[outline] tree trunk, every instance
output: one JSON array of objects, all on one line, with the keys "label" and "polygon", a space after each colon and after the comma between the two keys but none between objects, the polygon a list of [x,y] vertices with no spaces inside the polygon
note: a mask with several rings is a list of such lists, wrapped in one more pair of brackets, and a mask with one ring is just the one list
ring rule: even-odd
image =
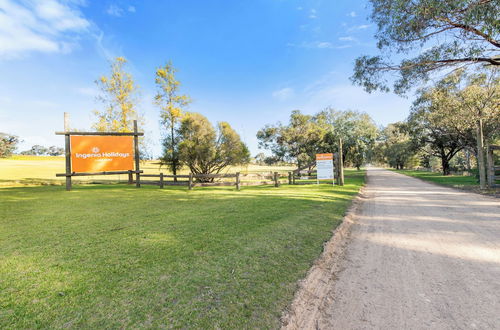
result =
[{"label": "tree trunk", "polygon": [[480,180],[480,189],[485,189],[486,187],[486,176],[485,169],[484,156],[483,135],[482,121],[481,117],[478,121],[477,128],[477,149],[478,156],[477,154],[479,176]]},{"label": "tree trunk", "polygon": [[171,125],[171,138],[172,156],[172,170],[174,177],[174,182],[177,182],[177,177],[176,179],[177,171],[178,161],[176,158],[175,148],[174,141],[175,143],[174,134],[174,123],[172,120]]},{"label": "tree trunk", "polygon": [[450,175],[450,167],[449,160],[446,156],[442,156],[441,159],[443,175],[445,176]]},{"label": "tree trunk", "polygon": [[471,170],[471,163],[470,154],[470,150],[466,149],[465,151],[466,161],[466,168],[469,173]]}]

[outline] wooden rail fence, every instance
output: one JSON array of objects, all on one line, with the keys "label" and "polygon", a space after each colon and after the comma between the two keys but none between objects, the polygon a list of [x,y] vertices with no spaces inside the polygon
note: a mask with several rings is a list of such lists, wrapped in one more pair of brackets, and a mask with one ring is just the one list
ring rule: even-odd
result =
[{"label": "wooden rail fence", "polygon": [[[128,183],[140,186],[141,184],[150,185],[158,185],[161,189],[165,186],[187,186],[189,190],[193,189],[194,187],[213,186],[235,186],[237,190],[240,190],[241,186],[247,186],[273,184],[276,188],[287,181],[282,181],[283,178],[290,178],[290,174],[278,173],[278,172],[262,174],[263,173],[242,173],[238,172],[233,174],[193,174],[191,173],[187,175],[170,175],[162,173],[154,174],[141,174],[139,180],[139,181],[134,180],[133,171],[129,171]],[[214,179],[219,181],[213,182],[204,182],[196,179]],[[146,178],[154,178],[157,180],[143,180]]]}]

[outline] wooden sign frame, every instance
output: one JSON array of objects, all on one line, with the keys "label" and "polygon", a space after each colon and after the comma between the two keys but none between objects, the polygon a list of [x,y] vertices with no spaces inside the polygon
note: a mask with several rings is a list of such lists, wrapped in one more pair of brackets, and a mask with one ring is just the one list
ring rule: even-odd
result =
[{"label": "wooden sign frame", "polygon": [[[69,131],[69,117],[67,113],[64,114],[65,124],[65,132],[55,132],[56,135],[65,135],[65,157],[66,169],[65,173],[60,173],[56,174],[56,177],[66,177],[66,190],[69,191],[72,189],[72,176],[83,176],[106,175],[127,174],[132,175],[134,172],[136,176],[136,187],[140,188],[140,174],[144,172],[140,170],[140,161],[139,154],[138,137],[144,135],[144,133],[138,131],[137,120],[133,120],[134,132],[87,132]],[[134,136],[134,150],[135,170],[117,171],[87,172],[72,172],[71,163],[71,146],[70,137],[73,136]]]}]

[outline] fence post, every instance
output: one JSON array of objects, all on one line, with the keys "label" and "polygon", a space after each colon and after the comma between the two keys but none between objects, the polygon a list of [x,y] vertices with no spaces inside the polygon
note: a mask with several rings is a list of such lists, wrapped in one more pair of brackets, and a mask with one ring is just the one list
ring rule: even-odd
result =
[{"label": "fence post", "polygon": [[288,184],[291,185],[292,183],[292,172],[288,172]]},{"label": "fence post", "polygon": [[164,174],[162,173],[160,173],[160,187],[161,189],[164,188]]},{"label": "fence post", "polygon": [[[71,164],[71,143],[70,136],[69,134],[65,134],[65,149],[66,171],[66,190],[69,191],[72,189]],[[69,113],[65,112],[64,113],[64,129],[66,133],[70,131],[69,117]]]},{"label": "fence post", "polygon": [[487,153],[487,158],[488,178],[488,187],[493,188],[495,184],[495,172],[493,156],[493,150],[489,145],[486,147]]},{"label": "fence post", "polygon": [[236,172],[236,188],[239,192],[240,188],[240,172]]},{"label": "fence post", "polygon": [[131,170],[129,170],[128,173],[128,184],[133,184],[133,175]]},{"label": "fence post", "polygon": [[133,120],[134,136],[134,152],[136,177],[136,187],[140,189],[140,162],[139,155],[138,136],[138,131],[137,120]]},{"label": "fence post", "polygon": [[193,177],[192,173],[189,173],[189,177],[188,188],[190,190],[192,190],[193,186]]},{"label": "fence post", "polygon": [[338,184],[341,186],[344,186],[344,178],[343,159],[343,152],[342,147],[343,149],[342,140],[340,137],[339,142],[339,154],[338,158],[339,174]]},{"label": "fence post", "polygon": [[279,187],[278,172],[274,172],[274,183],[275,187]]}]

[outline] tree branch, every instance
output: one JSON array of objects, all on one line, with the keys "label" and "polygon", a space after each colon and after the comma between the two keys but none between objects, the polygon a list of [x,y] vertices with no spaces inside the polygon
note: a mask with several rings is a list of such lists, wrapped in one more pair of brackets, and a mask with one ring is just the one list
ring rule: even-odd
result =
[{"label": "tree branch", "polygon": [[500,48],[500,42],[494,39],[490,36],[473,27],[469,26],[465,24],[457,23],[452,21],[448,18],[438,17],[437,20],[440,21],[447,23],[454,27],[459,28],[477,35],[480,36],[490,43],[498,48]]}]

